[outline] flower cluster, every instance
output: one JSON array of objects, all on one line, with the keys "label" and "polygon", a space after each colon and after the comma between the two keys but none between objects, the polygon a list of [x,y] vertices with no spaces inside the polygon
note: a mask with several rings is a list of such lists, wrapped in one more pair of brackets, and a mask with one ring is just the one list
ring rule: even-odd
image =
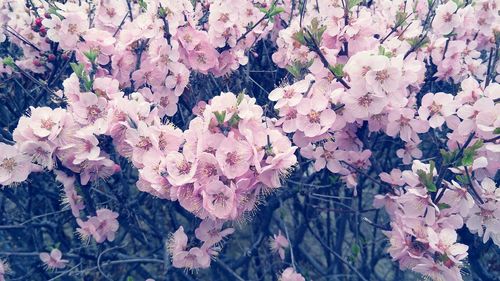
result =
[{"label": "flower cluster", "polygon": [[396,170],[391,171],[391,175],[385,173],[380,175],[381,179],[392,186],[393,192],[386,195],[377,195],[373,205],[377,207],[385,207],[391,218],[391,230],[384,232],[390,240],[390,246],[388,250],[393,260],[398,261],[402,269],[410,268],[436,280],[461,280],[460,270],[463,266],[463,261],[467,256],[467,245],[457,243],[457,234],[456,230],[461,228],[464,224],[464,220],[474,204],[473,199],[468,192],[455,182],[442,182],[448,188],[436,199],[427,186],[428,182],[423,179],[436,179],[438,175],[433,166],[414,160],[411,170],[400,171]]},{"label": "flower cluster", "polygon": [[[64,4],[57,2],[53,4],[37,0],[32,2],[33,10],[27,10],[22,2],[2,1],[2,11],[11,11],[0,18],[2,26],[8,26],[7,32],[0,39],[7,40],[22,48],[23,56],[15,59],[16,66],[35,73],[53,72],[73,56],[88,68],[94,63],[94,72],[105,73],[117,80],[120,87],[139,92],[149,101],[159,108],[159,114],[171,116],[176,113],[178,100],[188,84],[191,71],[220,76],[230,73],[248,62],[245,52],[259,40],[263,39],[273,26],[269,20],[281,11],[263,1],[256,5],[248,1],[183,1],[149,0],[127,7],[126,1],[68,1]],[[236,13],[229,13],[225,10],[228,5],[238,8]],[[101,80],[101,86],[114,87]],[[0,73],[11,71],[5,67]]]}]

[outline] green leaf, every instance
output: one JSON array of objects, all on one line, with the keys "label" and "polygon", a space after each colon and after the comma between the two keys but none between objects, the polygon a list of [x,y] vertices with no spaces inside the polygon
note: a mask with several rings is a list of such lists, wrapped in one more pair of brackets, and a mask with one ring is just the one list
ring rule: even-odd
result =
[{"label": "green leaf", "polygon": [[464,166],[471,166],[473,164],[474,158],[474,153],[470,151],[466,151],[463,156],[461,160],[461,165]]},{"label": "green leaf", "polygon": [[15,63],[13,58],[9,56],[7,58],[6,56],[3,60],[3,64],[7,66],[9,66],[13,68],[15,67]]},{"label": "green leaf", "polygon": [[306,45],[306,42],[304,33],[302,29],[301,30],[297,32],[294,34],[293,35],[293,39],[300,43],[302,45]]},{"label": "green leaf", "polygon": [[354,257],[357,257],[358,256],[360,252],[360,248],[358,244],[353,244],[351,248],[352,253]]},{"label": "green leaf", "polygon": [[228,121],[229,126],[233,127],[234,126],[238,124],[238,122],[242,119],[235,113]]},{"label": "green leaf", "polygon": [[287,71],[291,73],[295,78],[299,78],[300,76],[300,69],[298,69],[293,65],[291,66],[286,67]]},{"label": "green leaf", "polygon": [[406,12],[402,11],[398,11],[396,14],[396,26],[403,26],[401,25],[405,24],[406,19],[408,16]]},{"label": "green leaf", "polygon": [[84,52],[84,54],[89,60],[92,64],[95,64],[97,58],[99,54],[100,53],[96,50],[92,50],[92,49],[86,52]]},{"label": "green leaf", "polygon": [[329,66],[330,70],[338,77],[343,77],[344,75],[343,69],[344,65],[345,64],[337,64],[334,66]]},{"label": "green leaf", "polygon": [[84,72],[84,66],[83,64],[75,63],[70,63],[70,65],[73,71],[77,76],[78,78],[82,79]]},{"label": "green leaf", "polygon": [[144,10],[147,10],[147,3],[143,0],[139,0],[138,3],[140,7]]},{"label": "green leaf", "polygon": [[427,173],[423,170],[419,170],[418,169],[417,174],[419,177],[420,182],[426,187],[429,192],[436,192],[437,190],[437,188],[433,181],[433,171],[434,167],[432,167],[433,164],[431,163],[431,171],[429,174]]},{"label": "green leaf", "polygon": [[276,15],[285,11],[285,9],[281,7],[276,7],[278,8],[275,8],[271,11],[268,13],[268,17],[274,17]]},{"label": "green leaf", "polygon": [[428,181],[426,185],[427,190],[430,192],[435,192],[437,191],[437,187],[436,186],[432,181]]},{"label": "green leaf", "polygon": [[219,124],[223,124],[225,119],[226,113],[224,110],[221,114],[221,112],[214,112],[214,114],[216,117],[217,121]]},{"label": "green leaf", "polygon": [[246,89],[243,90],[243,91],[238,94],[237,99],[237,105],[240,105],[243,100],[245,96]]},{"label": "green leaf", "polygon": [[420,48],[424,46],[430,42],[429,38],[427,36],[422,39],[418,37],[411,38],[407,40],[411,47],[416,49]]},{"label": "green leaf", "polygon": [[348,5],[349,10],[350,10],[354,7],[360,4],[363,0],[349,0]]},{"label": "green leaf", "polygon": [[470,166],[473,164],[475,156],[476,156],[477,152],[477,150],[481,148],[482,147],[484,143],[482,140],[478,140],[472,145],[471,146],[464,149],[463,156],[461,160],[461,164],[464,166]]},{"label": "green leaf", "polygon": [[493,133],[496,134],[500,134],[500,127],[498,127],[494,129]]},{"label": "green leaf", "polygon": [[460,183],[464,184],[468,184],[468,180],[467,176],[463,175],[457,175],[456,178]]},{"label": "green leaf", "polygon": [[439,210],[443,210],[446,209],[451,208],[451,206],[445,203],[438,203],[438,206]]}]

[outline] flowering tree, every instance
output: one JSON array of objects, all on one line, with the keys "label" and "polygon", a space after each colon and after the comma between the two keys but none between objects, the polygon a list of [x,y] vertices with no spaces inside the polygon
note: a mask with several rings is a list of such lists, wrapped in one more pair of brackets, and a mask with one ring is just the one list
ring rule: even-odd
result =
[{"label": "flowering tree", "polygon": [[133,0],[25,0],[0,0],[1,103],[0,108],[0,280],[259,280],[416,280],[422,275],[434,280],[498,280],[500,233],[500,191],[498,187],[500,160],[500,3],[495,0],[333,0]]}]

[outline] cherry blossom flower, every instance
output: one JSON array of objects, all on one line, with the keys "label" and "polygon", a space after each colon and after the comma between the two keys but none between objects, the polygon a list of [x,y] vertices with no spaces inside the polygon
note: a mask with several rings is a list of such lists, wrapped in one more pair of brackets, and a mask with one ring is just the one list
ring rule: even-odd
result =
[{"label": "cherry blossom flower", "polygon": [[454,28],[460,26],[460,18],[456,13],[457,9],[457,5],[454,1],[450,1],[445,4],[439,5],[436,11],[435,19],[432,23],[433,30],[437,32],[441,35],[446,35],[452,32]]},{"label": "cherry blossom flower", "polygon": [[277,109],[280,109],[286,105],[293,107],[298,105],[302,99],[303,95],[308,89],[311,85],[312,81],[306,80],[301,80],[291,85],[287,85],[283,87],[279,87],[272,91],[269,95],[269,99],[272,101],[277,101],[274,107]]},{"label": "cherry blossom flower", "polygon": [[282,272],[282,273],[279,279],[281,281],[304,281],[306,280],[302,275],[298,273],[291,267],[287,268]]},{"label": "cherry blossom flower", "polygon": [[445,121],[445,118],[455,113],[455,103],[452,95],[443,93],[435,93],[437,94],[427,93],[422,99],[422,104],[418,111],[419,117],[424,120],[427,120],[429,117],[429,123],[430,127],[435,128],[440,128]]},{"label": "cherry blossom flower", "polygon": [[234,216],[235,208],[235,194],[234,187],[227,186],[220,181],[213,181],[207,185],[202,193],[203,197],[203,206],[207,211],[211,215],[216,218],[223,219],[227,219]]},{"label": "cherry blossom flower", "polygon": [[222,142],[219,148],[216,153],[216,158],[218,162],[221,169],[225,176],[231,179],[241,176],[248,171],[251,157],[252,157],[252,153],[248,146],[244,143],[235,139],[232,137],[226,137]]},{"label": "cherry blossom flower", "polygon": [[280,233],[282,232],[278,232],[278,235],[274,234],[272,238],[270,238],[270,247],[273,252],[278,253],[282,261],[285,259],[285,249],[289,247],[289,243],[286,237],[285,237]]},{"label": "cherry blossom flower", "polygon": [[335,122],[336,116],[335,112],[332,109],[328,108],[328,104],[327,100],[323,97],[317,97],[313,100],[312,98],[304,98],[301,102],[297,107],[297,112],[298,114],[296,123],[298,129],[304,132],[305,136],[310,137],[314,137],[326,132],[332,125]]},{"label": "cherry blossom flower", "polygon": [[70,261],[63,259],[62,258],[62,254],[60,250],[55,248],[50,253],[44,252],[40,253],[39,256],[41,261],[45,264],[46,268],[50,270],[59,269],[65,268],[67,263]]},{"label": "cherry blossom flower", "polygon": [[0,142],[0,151],[2,151],[2,155],[0,157],[0,185],[4,186],[8,186],[14,183],[19,183],[25,181],[30,173],[32,169],[32,165],[30,161],[28,156],[19,153],[17,149],[13,146],[8,145]]}]

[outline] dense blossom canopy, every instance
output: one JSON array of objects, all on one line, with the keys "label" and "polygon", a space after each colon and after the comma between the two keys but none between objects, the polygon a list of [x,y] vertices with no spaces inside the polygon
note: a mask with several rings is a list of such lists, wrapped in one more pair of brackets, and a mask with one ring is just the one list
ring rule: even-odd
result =
[{"label": "dense blossom canopy", "polygon": [[[92,203],[91,186],[122,174],[125,166],[131,166],[138,172],[137,190],[179,205],[195,219],[172,230],[167,246],[173,267],[192,269],[209,268],[221,252],[225,239],[237,231],[233,224],[259,215],[257,209],[271,193],[287,188],[283,181],[299,167],[303,177],[314,175],[333,176],[356,198],[369,186],[377,195],[368,198],[375,208],[384,208],[390,219],[386,226],[373,223],[388,239],[387,253],[401,269],[409,269],[435,280],[461,280],[471,246],[458,235],[464,227],[485,242],[500,246],[500,191],[498,185],[500,162],[500,54],[500,3],[496,0],[407,0],[353,1],[233,0],[47,1],[41,0],[25,1],[0,0],[0,37],[3,59],[0,63],[2,80],[25,78],[37,84],[48,98],[36,98],[24,115],[18,117],[11,132],[2,133],[0,148],[0,185],[6,189],[17,189],[34,173],[52,173],[61,186],[63,204],[70,208],[82,244],[114,242],[121,227],[119,210]],[[261,40],[272,42],[272,62],[288,72],[287,77],[270,91],[263,102],[250,91],[219,90],[218,95],[186,108],[198,77],[227,78],[261,54],[254,50]],[[292,251],[290,268],[283,267],[280,281],[306,281],[293,259],[293,241],[279,231],[270,239],[270,251],[282,261]],[[38,255],[49,270],[61,269],[73,264],[58,248]],[[396,152],[377,144],[378,138],[397,144]],[[7,263],[0,261],[0,281],[8,275]],[[187,233],[188,223],[195,223],[194,231]],[[192,117],[186,118],[181,111],[192,111]],[[172,122],[176,116],[182,117],[182,124]],[[310,186],[301,184],[302,193]],[[52,87],[60,79],[61,87]]]}]

